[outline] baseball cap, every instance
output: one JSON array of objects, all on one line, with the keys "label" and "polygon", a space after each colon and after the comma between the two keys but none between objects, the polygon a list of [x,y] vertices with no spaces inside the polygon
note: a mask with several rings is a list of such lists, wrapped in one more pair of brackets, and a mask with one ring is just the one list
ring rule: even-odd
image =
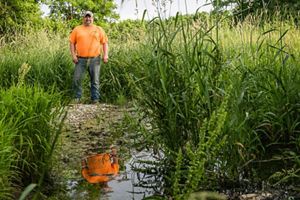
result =
[{"label": "baseball cap", "polygon": [[90,11],[85,11],[83,16],[86,17],[88,15],[92,17],[93,17],[93,13]]}]

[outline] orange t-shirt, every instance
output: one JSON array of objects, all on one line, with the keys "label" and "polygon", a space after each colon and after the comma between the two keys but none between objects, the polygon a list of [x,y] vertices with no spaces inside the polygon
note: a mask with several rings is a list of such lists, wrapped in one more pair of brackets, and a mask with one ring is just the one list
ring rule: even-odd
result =
[{"label": "orange t-shirt", "polygon": [[100,55],[101,53],[101,46],[109,41],[104,31],[101,27],[95,25],[87,26],[81,25],[74,28],[70,35],[70,42],[74,44],[75,44],[77,55],[83,57],[95,57]]},{"label": "orange t-shirt", "polygon": [[114,175],[118,174],[119,170],[119,165],[115,163],[111,163],[110,156],[109,154],[105,153],[102,154],[97,154],[89,157],[85,160],[82,161],[82,167],[83,167],[82,171],[82,175],[89,183],[93,183],[106,182],[109,180],[109,175],[115,174]]}]

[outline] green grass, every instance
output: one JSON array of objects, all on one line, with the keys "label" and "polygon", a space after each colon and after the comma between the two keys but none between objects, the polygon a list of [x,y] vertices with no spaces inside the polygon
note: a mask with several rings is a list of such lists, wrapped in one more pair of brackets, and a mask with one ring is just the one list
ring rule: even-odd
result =
[{"label": "green grass", "polygon": [[[131,100],[137,101],[140,111],[151,124],[152,130],[147,133],[153,144],[164,152],[165,157],[160,166],[165,173],[166,193],[178,199],[184,198],[196,191],[204,189],[218,189],[218,179],[231,182],[239,183],[240,178],[250,179],[254,184],[260,184],[263,180],[275,185],[281,183],[296,184],[299,176],[300,122],[300,75],[300,31],[291,21],[262,22],[258,17],[251,17],[242,23],[235,24],[226,16],[199,18],[182,18],[178,16],[165,22],[159,18],[147,23],[146,30],[138,39],[134,35],[134,40],[122,41],[113,40],[110,44],[110,63],[102,65],[100,83],[102,101],[123,104]],[[10,87],[16,85],[19,79],[18,70],[20,66],[28,64],[31,68],[24,80],[25,84],[39,86],[49,92],[55,86],[55,90],[62,91],[65,97],[71,87],[73,65],[70,58],[66,35],[58,35],[51,33],[40,32],[30,35],[21,35],[8,42],[1,43],[0,75],[4,78],[1,84],[2,90],[2,101],[6,103],[2,113],[9,112],[19,123],[17,127],[22,136],[16,141],[17,147],[27,149],[18,153],[35,164],[23,161],[18,164],[18,168],[36,171],[38,177],[37,167],[46,161],[38,156],[41,152],[47,154],[49,145],[42,143],[48,141],[36,137],[46,132],[45,138],[49,138],[50,128],[46,122],[53,119],[47,113],[52,105],[47,99],[57,98],[35,88],[22,88]],[[32,149],[33,141],[41,146],[35,153]],[[86,78],[85,91],[89,92]],[[36,92],[43,97],[35,96]],[[40,125],[47,126],[45,130]]]},{"label": "green grass", "polygon": [[[169,176],[173,177],[175,170],[176,152],[182,152],[184,160],[178,169],[185,171],[178,179],[180,183],[186,181],[190,183],[188,174],[200,177],[211,177],[210,184],[200,178],[192,185],[195,191],[204,186],[212,186],[218,176],[238,182],[240,175],[257,182],[266,181],[274,174],[283,170],[290,170],[298,172],[299,167],[299,135],[300,127],[299,104],[300,72],[299,57],[300,43],[299,45],[300,31],[289,23],[282,23],[264,24],[259,27],[255,25],[255,21],[249,21],[233,26],[226,20],[217,22],[213,21],[205,26],[200,26],[201,21],[186,21],[178,18],[172,21],[162,21],[158,19],[150,23],[147,36],[144,42],[130,50],[126,49],[120,54],[119,59],[126,60],[125,65],[127,82],[123,87],[130,86],[136,95],[144,114],[151,119],[152,133],[157,140],[156,144],[160,145],[167,156],[168,164]],[[214,141],[217,146],[223,137],[227,138],[222,148],[201,150],[210,159],[198,161],[196,156],[189,157],[186,152],[187,148],[195,150],[208,144],[199,142],[204,138],[207,143],[212,136],[206,136],[206,132],[199,131],[206,124],[205,120],[210,121],[214,113],[219,110],[226,97],[228,104],[226,110],[226,119],[220,128],[218,139]],[[187,167],[194,161],[201,171],[202,175],[193,172],[193,168]],[[177,195],[193,192],[175,189]],[[217,163],[218,169],[213,176],[209,173]],[[289,175],[292,184],[296,179]],[[267,166],[271,170],[267,172],[264,170]],[[214,126],[219,126],[217,120]],[[130,60],[126,57],[130,53]]]},{"label": "green grass", "polygon": [[27,85],[38,85],[47,90],[51,90],[54,84],[57,88],[57,90],[65,93],[70,94],[73,72],[72,73],[73,66],[68,49],[68,36],[61,34],[56,34],[44,31],[40,31],[34,32],[32,31],[27,33],[17,34],[12,38],[3,38],[8,41],[0,45],[0,74],[3,78],[0,84],[1,87],[7,88],[17,83],[18,79],[18,69],[25,63],[31,66],[31,69],[27,75],[25,81]]},{"label": "green grass", "polygon": [[17,152],[13,144],[14,139],[16,136],[16,131],[13,130],[14,125],[13,122],[6,122],[3,120],[1,120],[0,125],[0,175],[1,173],[0,182],[0,199],[11,199],[13,198],[12,194],[14,190],[13,191],[13,186],[12,182],[16,180],[19,174],[18,174],[17,170],[13,167],[11,167],[16,165]]},{"label": "green grass", "polygon": [[3,135],[1,145],[1,150],[3,153],[0,162],[1,169],[6,170],[7,175],[3,181],[6,185],[5,189],[15,185],[21,188],[26,186],[31,183],[43,183],[40,181],[49,179],[49,175],[51,168],[51,157],[59,132],[59,125],[63,121],[57,121],[62,111],[61,96],[57,93],[47,93],[36,87],[30,87],[22,86],[16,87],[12,86],[11,88],[5,90],[3,89],[0,90],[0,107],[1,123],[10,126],[2,130],[1,134]]}]

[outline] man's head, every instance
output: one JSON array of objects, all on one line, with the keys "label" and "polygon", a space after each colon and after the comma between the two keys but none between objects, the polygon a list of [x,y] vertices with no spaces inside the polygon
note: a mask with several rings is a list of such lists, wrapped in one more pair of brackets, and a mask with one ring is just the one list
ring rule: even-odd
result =
[{"label": "man's head", "polygon": [[84,11],[83,17],[83,21],[84,25],[88,26],[92,24],[93,22],[93,13],[90,11],[86,11],[85,13]]}]

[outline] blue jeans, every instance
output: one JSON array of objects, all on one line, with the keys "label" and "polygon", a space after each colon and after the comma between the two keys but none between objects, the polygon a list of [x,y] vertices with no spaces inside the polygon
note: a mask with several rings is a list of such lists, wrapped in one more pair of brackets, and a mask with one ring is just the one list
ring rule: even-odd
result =
[{"label": "blue jeans", "polygon": [[78,58],[78,63],[76,63],[75,68],[73,81],[73,85],[75,94],[75,98],[76,98],[80,99],[82,95],[82,81],[84,77],[86,69],[86,67],[88,67],[89,77],[90,75],[90,80],[91,88],[90,86],[91,92],[91,101],[95,101],[99,100],[100,95],[99,90],[99,86],[100,66],[100,62],[101,60],[99,55],[98,57],[92,58]]}]

